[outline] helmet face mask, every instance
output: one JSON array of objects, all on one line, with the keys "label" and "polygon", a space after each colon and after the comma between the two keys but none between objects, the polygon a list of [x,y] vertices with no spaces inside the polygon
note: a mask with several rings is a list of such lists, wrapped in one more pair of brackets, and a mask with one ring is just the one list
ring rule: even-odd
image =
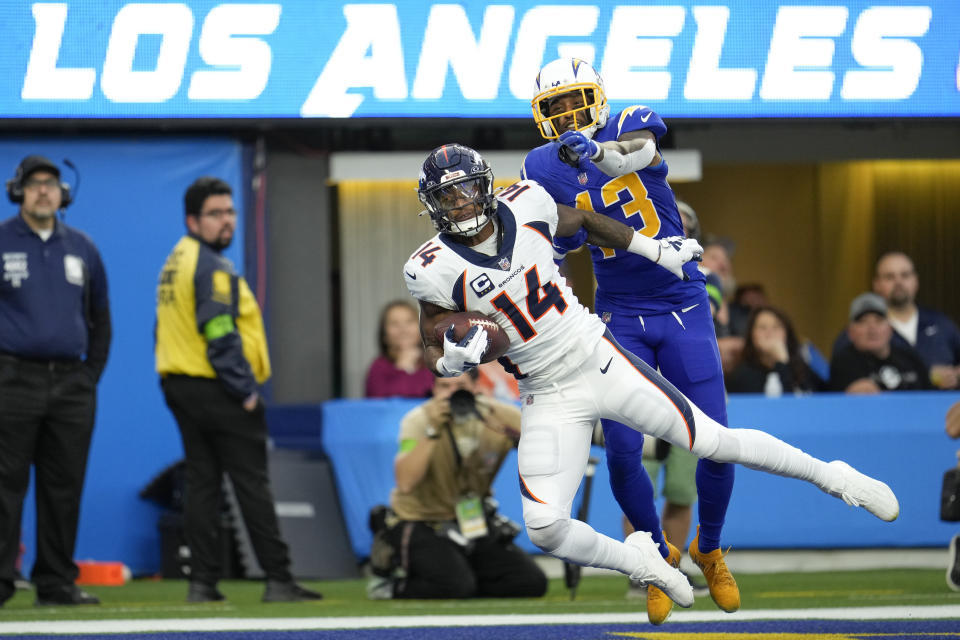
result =
[{"label": "helmet face mask", "polygon": [[454,144],[441,147],[433,151],[424,162],[421,170],[418,188],[419,199],[424,204],[434,226],[439,232],[464,237],[474,236],[482,230],[495,214],[496,201],[493,195],[493,179],[492,170],[480,154],[470,148]]},{"label": "helmet face mask", "polygon": [[[536,79],[534,96],[531,102],[534,118],[543,137],[549,140],[554,140],[567,130],[560,123],[560,119],[572,114],[575,129],[591,139],[597,129],[605,126],[610,113],[601,78],[589,64],[579,59],[561,58],[550,63],[541,70]],[[569,93],[580,105],[561,112],[551,113],[551,107],[559,98],[567,96]]]}]

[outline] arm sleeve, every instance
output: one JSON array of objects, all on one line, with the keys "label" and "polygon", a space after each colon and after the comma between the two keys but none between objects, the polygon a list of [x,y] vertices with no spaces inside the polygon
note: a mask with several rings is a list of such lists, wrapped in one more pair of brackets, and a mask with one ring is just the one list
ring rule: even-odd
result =
[{"label": "arm sleeve", "polygon": [[112,337],[112,330],[106,273],[99,253],[94,246],[91,256],[89,268],[90,294],[88,313],[88,345],[85,363],[93,375],[95,380],[100,380],[107,361]]},{"label": "arm sleeve", "polygon": [[243,351],[242,341],[235,325],[239,291],[238,277],[215,262],[205,260],[202,254],[194,278],[197,327],[207,340],[207,357],[218,378],[230,394],[241,399],[247,397],[257,389],[256,381]]},{"label": "arm sleeve", "polygon": [[594,165],[608,176],[617,177],[647,168],[656,156],[657,146],[653,140],[632,140],[627,144],[611,141],[600,143],[603,152],[602,157],[593,160]]}]

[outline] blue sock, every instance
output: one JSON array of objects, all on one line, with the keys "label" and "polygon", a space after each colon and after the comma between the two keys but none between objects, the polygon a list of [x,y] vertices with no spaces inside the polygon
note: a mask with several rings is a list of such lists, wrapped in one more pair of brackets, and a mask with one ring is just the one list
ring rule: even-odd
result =
[{"label": "blue sock", "polygon": [[697,466],[696,479],[698,494],[699,531],[698,548],[701,553],[708,553],[720,547],[720,536],[734,483],[735,465],[727,463],[720,463],[705,459],[700,459]]},{"label": "blue sock", "polygon": [[636,531],[650,531],[653,542],[657,543],[662,556],[665,558],[670,554],[664,539],[661,523],[654,501],[653,485],[642,464],[643,435],[627,426],[611,421],[603,420],[607,462],[611,490],[618,504]]}]

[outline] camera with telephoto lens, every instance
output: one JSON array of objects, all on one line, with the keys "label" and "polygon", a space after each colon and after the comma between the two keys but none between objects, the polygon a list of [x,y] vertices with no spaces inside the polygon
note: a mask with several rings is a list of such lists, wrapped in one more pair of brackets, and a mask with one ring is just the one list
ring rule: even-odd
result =
[{"label": "camera with telephoto lens", "polygon": [[489,535],[502,544],[506,545],[511,543],[521,530],[520,525],[497,511],[499,504],[495,498],[489,496],[484,499],[484,509],[489,531]]},{"label": "camera with telephoto lens", "polygon": [[452,418],[455,422],[462,422],[474,418],[479,418],[481,417],[477,409],[475,397],[473,393],[465,389],[461,389],[454,392],[449,399],[450,410]]}]

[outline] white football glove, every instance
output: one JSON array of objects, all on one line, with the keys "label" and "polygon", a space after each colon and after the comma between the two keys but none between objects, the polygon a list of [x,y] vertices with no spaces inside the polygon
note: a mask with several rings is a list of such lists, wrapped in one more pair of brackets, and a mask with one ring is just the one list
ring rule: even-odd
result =
[{"label": "white football glove", "polygon": [[683,280],[690,280],[683,270],[684,264],[691,261],[702,261],[703,248],[695,239],[678,236],[660,238],[660,256],[655,262]]},{"label": "white football glove", "polygon": [[487,348],[487,331],[483,327],[473,326],[460,342],[453,342],[452,326],[444,335],[444,355],[436,362],[436,368],[443,377],[451,377],[458,376],[470,369],[478,366]]}]

